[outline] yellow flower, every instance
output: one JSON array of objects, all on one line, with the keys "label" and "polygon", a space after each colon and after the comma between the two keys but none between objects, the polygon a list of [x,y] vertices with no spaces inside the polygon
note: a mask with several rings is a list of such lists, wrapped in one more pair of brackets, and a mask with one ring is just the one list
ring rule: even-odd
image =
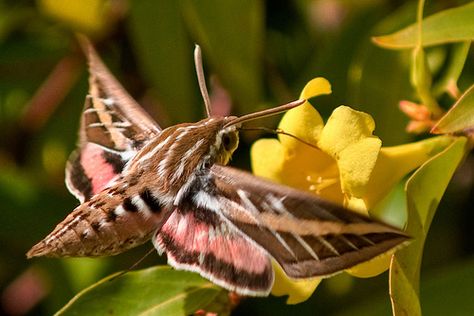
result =
[{"label": "yellow flower", "polygon": [[[272,180],[276,182],[312,192],[324,198],[365,214],[378,202],[409,172],[421,165],[441,147],[451,141],[447,138],[434,138],[426,141],[393,147],[382,148],[381,140],[372,134],[376,125],[370,115],[352,109],[346,106],[340,106],[335,109],[325,124],[319,114],[308,101],[302,105],[287,112],[279,123],[279,129],[295,136],[303,141],[280,134],[278,139],[260,139],[252,146],[251,153],[252,168],[255,174]],[[272,294],[277,295],[289,295],[288,303],[293,304],[306,300],[312,293],[320,282],[322,278],[315,278],[304,280],[289,280],[279,266],[275,263],[276,278]],[[370,277],[385,271],[388,267],[391,253],[389,253],[347,270],[350,274],[361,277]],[[299,98],[308,99],[318,95],[331,94],[331,86],[325,78],[315,78],[306,85]],[[309,146],[303,142],[309,143],[317,148]]]},{"label": "yellow flower", "polygon": [[39,0],[39,7],[44,14],[61,21],[76,30],[82,32],[84,32],[91,36],[99,37],[107,31],[110,27],[112,9],[110,1],[104,0],[88,0],[74,1],[52,0]]}]

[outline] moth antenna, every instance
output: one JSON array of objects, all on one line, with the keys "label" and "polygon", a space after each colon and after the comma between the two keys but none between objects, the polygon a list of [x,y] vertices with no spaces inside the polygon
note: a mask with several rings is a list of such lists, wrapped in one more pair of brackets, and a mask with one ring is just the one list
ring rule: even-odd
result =
[{"label": "moth antenna", "polygon": [[195,43],[194,55],[195,67],[197,75],[200,91],[203,98],[206,110],[206,113],[208,118],[212,116],[210,99],[206,84],[203,68],[202,62],[202,58],[201,49],[199,45]]},{"label": "moth antenna", "polygon": [[252,113],[247,114],[236,118],[230,121],[224,125],[224,128],[233,125],[269,116],[284,112],[296,107],[306,102],[306,99],[299,99],[276,107]]},{"label": "moth antenna", "polygon": [[263,127],[255,127],[253,128],[242,128],[239,130],[244,131],[262,131],[277,135],[279,135],[278,134],[287,136],[295,139],[306,145],[315,149],[319,149],[318,147],[302,139],[295,135],[288,133],[281,129],[280,128],[274,129]]}]

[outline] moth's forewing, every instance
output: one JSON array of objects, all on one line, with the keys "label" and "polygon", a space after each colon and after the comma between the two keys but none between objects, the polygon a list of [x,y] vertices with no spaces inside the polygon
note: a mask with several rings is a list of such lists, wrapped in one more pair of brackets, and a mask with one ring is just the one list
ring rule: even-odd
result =
[{"label": "moth's forewing", "polygon": [[161,130],[157,123],[134,101],[101,61],[94,49],[89,43],[84,42],[89,64],[89,93],[86,99],[80,125],[78,149],[70,156],[66,169],[66,183],[70,192],[82,202],[89,200],[92,196],[100,192],[111,180],[116,178],[122,171],[124,166],[148,140],[157,135]]},{"label": "moth's forewing", "polygon": [[265,180],[233,168],[214,165],[212,170],[217,190],[216,198],[220,206],[220,213],[239,230],[266,250],[280,264],[287,275],[294,278],[304,278],[329,275],[368,260],[408,240],[407,236],[398,229],[336,205],[320,199],[313,195]]}]

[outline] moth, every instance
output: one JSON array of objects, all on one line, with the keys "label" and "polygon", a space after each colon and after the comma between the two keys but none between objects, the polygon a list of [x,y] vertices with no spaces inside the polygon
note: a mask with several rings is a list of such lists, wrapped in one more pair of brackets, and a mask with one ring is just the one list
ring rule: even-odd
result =
[{"label": "moth", "polygon": [[66,184],[70,192],[78,198],[81,204],[60,223],[54,230],[27,253],[27,257],[105,256],[118,254],[151,240],[159,254],[166,253],[168,262],[174,268],[197,272],[218,285],[242,295],[261,296],[268,295],[274,282],[273,260],[291,279],[328,276],[370,259],[406,241],[408,237],[398,229],[323,200],[312,194],[274,183],[239,170],[226,166],[238,144],[242,123],[252,119],[284,111],[301,104],[306,100],[300,100],[271,109],[242,116],[216,117],[212,116],[198,48],[195,53],[200,87],[205,100],[208,117],[196,123],[184,123],[162,129],[130,96],[109,71],[90,44],[86,48],[90,74],[89,90],[81,120],[78,149],[69,158],[66,168]]}]

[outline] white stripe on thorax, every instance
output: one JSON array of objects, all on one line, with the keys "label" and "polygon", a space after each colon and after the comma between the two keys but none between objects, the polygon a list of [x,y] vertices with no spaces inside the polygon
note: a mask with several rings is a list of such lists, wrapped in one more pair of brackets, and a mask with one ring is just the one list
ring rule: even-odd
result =
[{"label": "white stripe on thorax", "polygon": [[148,160],[157,154],[157,152],[161,150],[169,141],[171,139],[171,135],[168,135],[166,138],[157,145],[150,151],[144,155],[144,156],[139,159],[140,162],[144,162]]},{"label": "white stripe on thorax", "polygon": [[166,175],[165,173],[166,169],[170,167],[170,162],[171,164],[172,159],[174,159],[174,152],[176,149],[180,144],[181,139],[185,137],[187,135],[194,129],[195,129],[199,128],[203,126],[203,124],[200,124],[196,125],[192,125],[184,127],[180,127],[176,129],[176,132],[180,132],[175,138],[173,143],[168,150],[164,159],[159,163],[157,172],[160,177],[165,177]]},{"label": "white stripe on thorax", "polygon": [[161,177],[165,177],[165,172],[167,168],[169,168],[170,161],[172,161],[173,157],[174,150],[179,146],[179,142],[181,138],[189,132],[189,129],[179,128],[175,131],[180,131],[180,133],[178,134],[174,140],[173,144],[171,145],[163,159],[162,159],[158,165],[158,169],[157,172],[160,178]]},{"label": "white stripe on thorax", "polygon": [[178,167],[174,172],[174,173],[171,180],[169,181],[172,182],[172,183],[176,181],[184,174],[185,168],[187,164],[188,159],[202,146],[205,141],[203,138],[198,141],[189,149],[186,152],[180,159],[180,163]]}]

